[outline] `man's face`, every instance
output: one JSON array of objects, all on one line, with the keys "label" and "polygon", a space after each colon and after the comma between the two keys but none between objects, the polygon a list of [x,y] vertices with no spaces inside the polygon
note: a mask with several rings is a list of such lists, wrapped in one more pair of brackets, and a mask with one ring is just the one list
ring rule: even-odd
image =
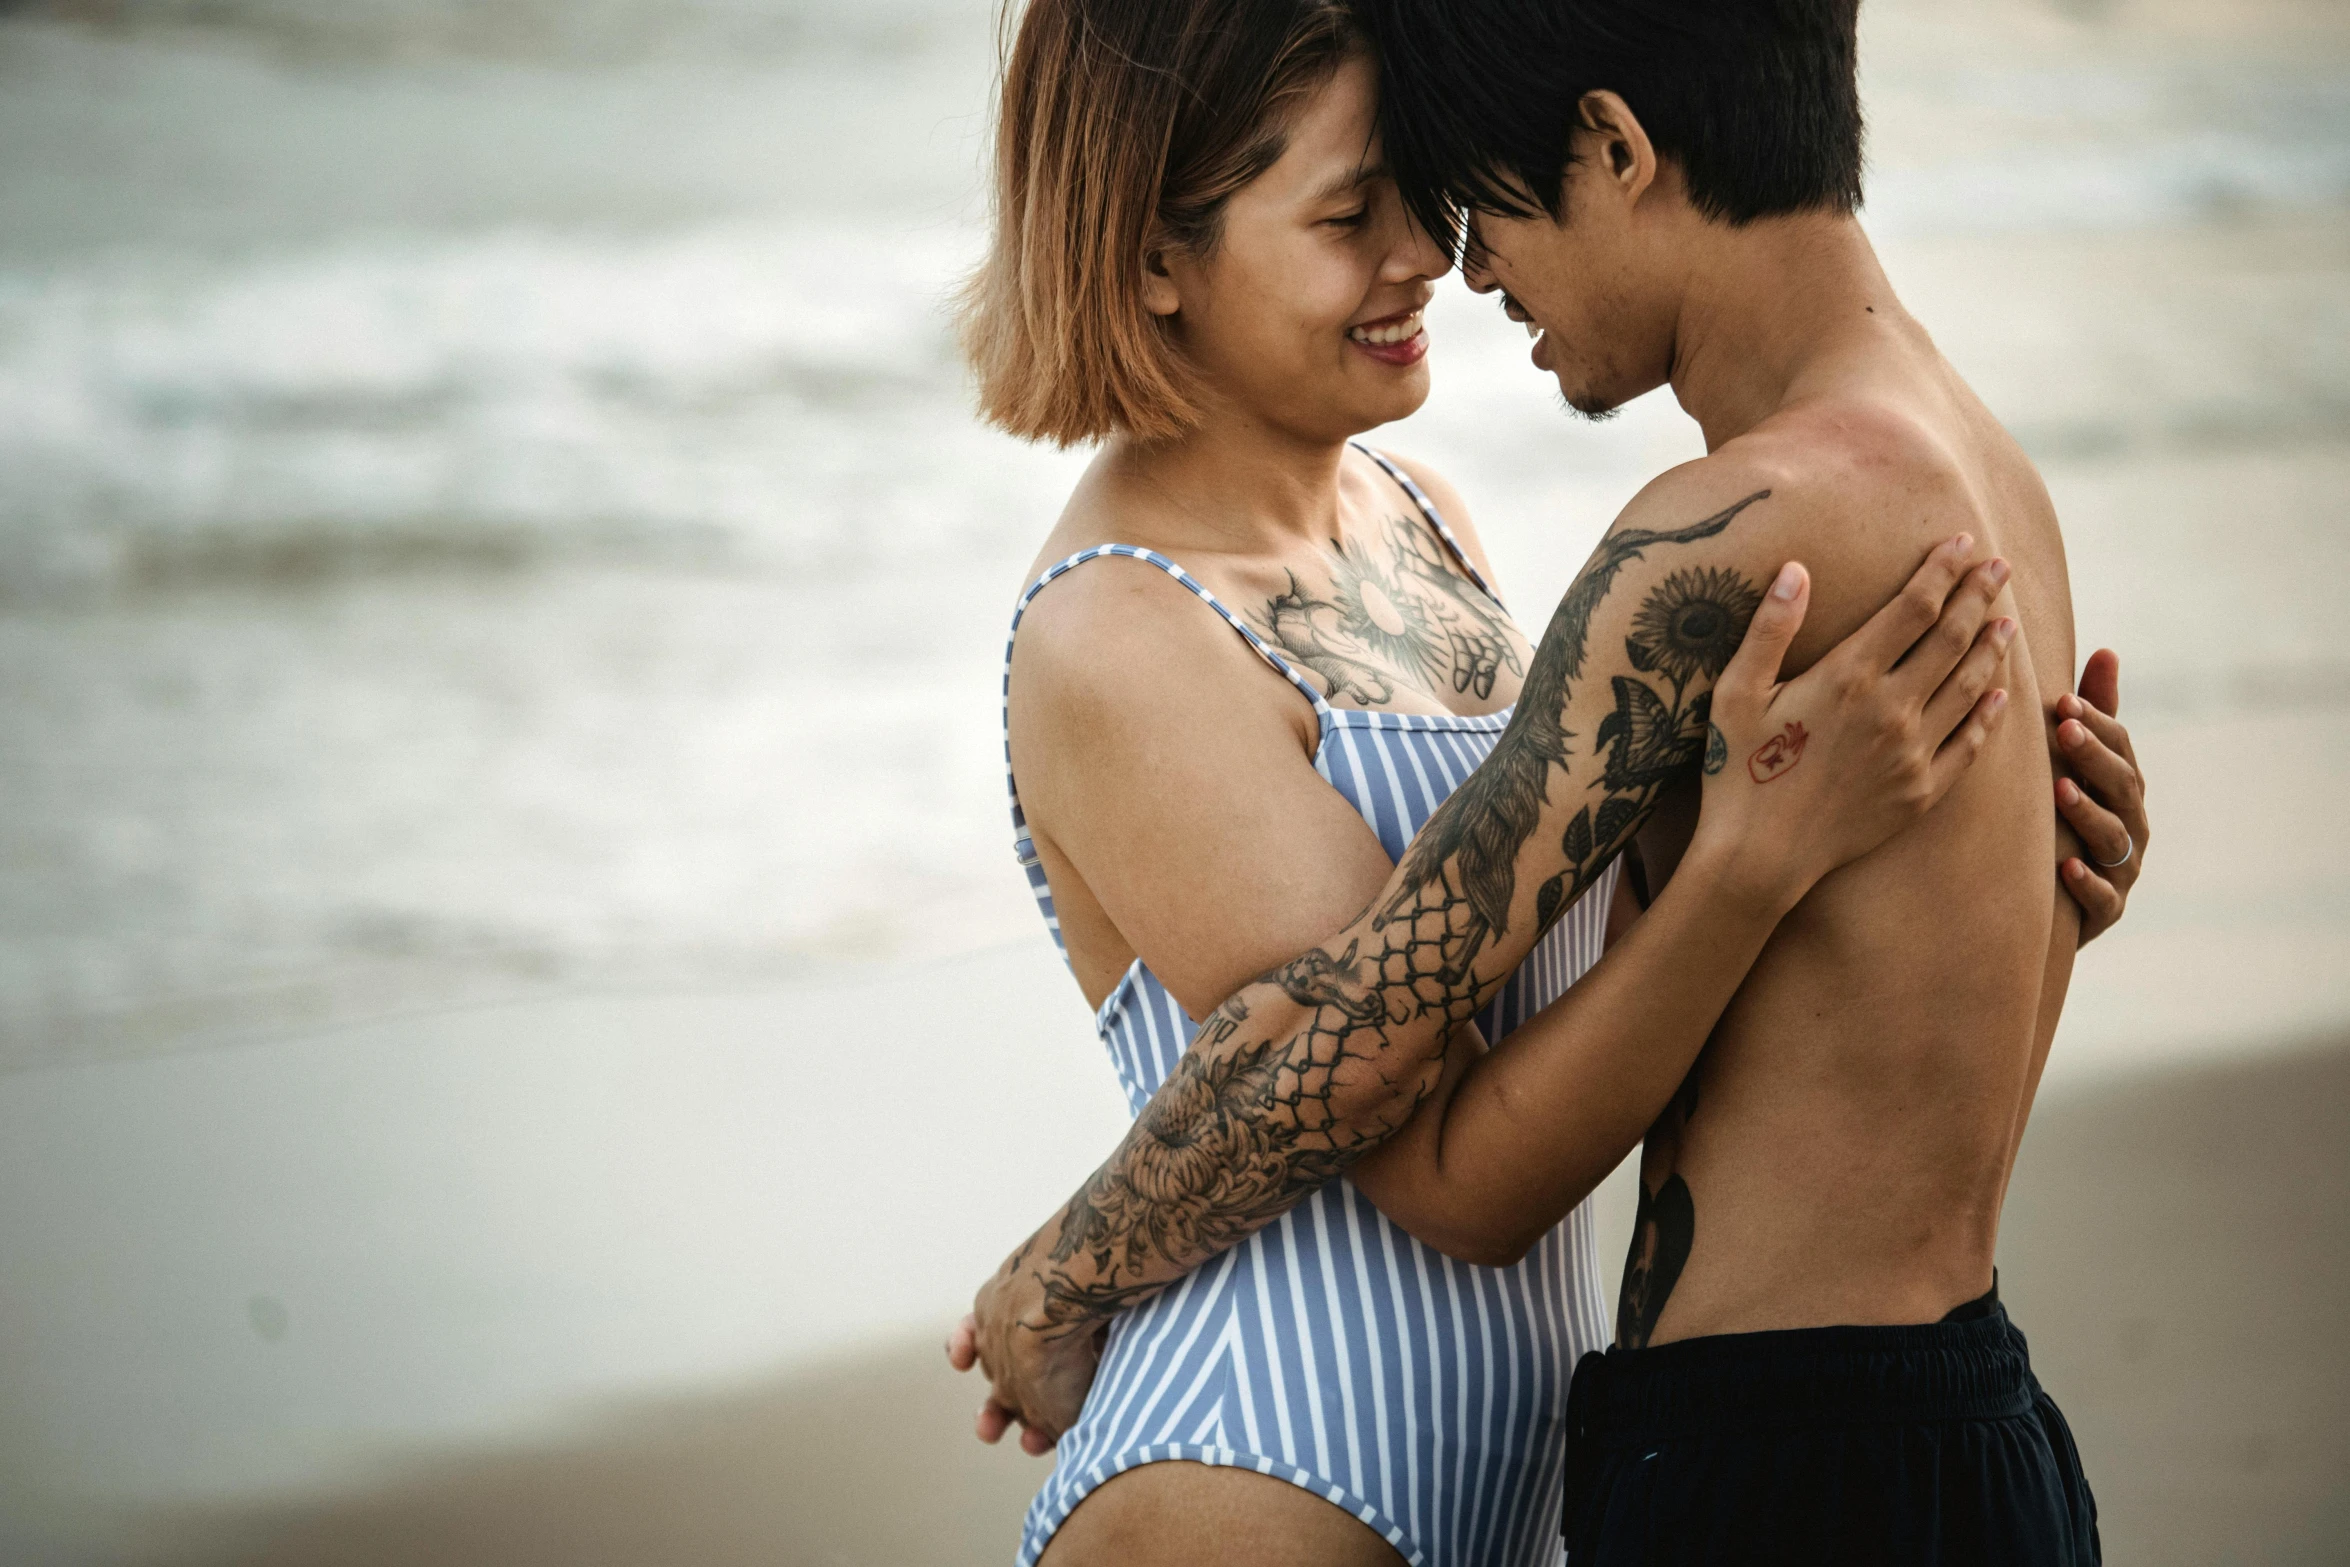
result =
[{"label": "man's face", "polygon": [[1614,183],[1581,158],[1568,169],[1564,222],[1474,214],[1463,277],[1478,292],[1500,294],[1506,314],[1539,334],[1532,351],[1533,364],[1554,376],[1566,404],[1586,417],[1603,418],[1630,400],[1664,383],[1671,374],[1672,314],[1668,288],[1644,245],[1652,226]]}]

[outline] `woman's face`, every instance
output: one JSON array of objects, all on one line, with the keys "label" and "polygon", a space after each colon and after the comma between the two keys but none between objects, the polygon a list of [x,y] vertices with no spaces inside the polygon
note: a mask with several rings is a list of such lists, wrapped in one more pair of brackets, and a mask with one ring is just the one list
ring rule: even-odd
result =
[{"label": "woman's face", "polygon": [[1311,441],[1337,441],[1412,413],[1426,399],[1429,383],[1421,314],[1448,259],[1408,217],[1382,163],[1376,132],[1376,73],[1369,60],[1350,58],[1295,115],[1283,157],[1229,200],[1219,242],[1205,260],[1170,252],[1146,279],[1146,300],[1154,311],[1171,317],[1179,342],[1221,402],[1233,411]]}]

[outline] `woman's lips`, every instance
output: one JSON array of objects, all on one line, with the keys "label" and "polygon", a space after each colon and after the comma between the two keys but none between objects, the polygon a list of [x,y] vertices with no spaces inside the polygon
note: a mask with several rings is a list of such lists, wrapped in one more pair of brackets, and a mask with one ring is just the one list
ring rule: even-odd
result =
[{"label": "woman's lips", "polygon": [[1348,329],[1349,342],[1373,358],[1392,365],[1407,366],[1417,363],[1427,354],[1428,342],[1420,310],[1415,310]]}]

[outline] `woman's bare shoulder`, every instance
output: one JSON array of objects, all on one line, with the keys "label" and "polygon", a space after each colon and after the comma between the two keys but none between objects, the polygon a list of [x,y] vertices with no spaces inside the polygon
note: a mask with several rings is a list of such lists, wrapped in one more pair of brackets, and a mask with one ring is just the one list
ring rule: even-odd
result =
[{"label": "woman's bare shoulder", "polygon": [[1110,555],[1087,561],[1054,579],[1031,600],[1014,638],[1011,668],[1012,699],[1017,713],[1062,733],[1099,735],[1107,728],[1143,723],[1179,730],[1195,719],[1241,728],[1251,710],[1284,717],[1287,689],[1215,610],[1163,569],[1132,557]]}]

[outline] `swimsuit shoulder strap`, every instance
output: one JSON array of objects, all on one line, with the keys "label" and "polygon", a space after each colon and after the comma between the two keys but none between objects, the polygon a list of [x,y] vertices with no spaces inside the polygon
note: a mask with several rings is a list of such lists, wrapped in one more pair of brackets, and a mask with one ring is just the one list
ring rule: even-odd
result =
[{"label": "swimsuit shoulder strap", "polygon": [[1063,575],[1091,561],[1107,557],[1130,558],[1152,566],[1175,580],[1224,620],[1268,666],[1288,680],[1313,706],[1321,738],[1326,740],[1335,724],[1333,712],[1321,692],[1263,639],[1261,635],[1172,559],[1140,546],[1112,542],[1080,551],[1050,567],[1023,593],[1015,609],[1006,649],[1003,681],[1005,758],[1016,837],[1015,848],[1023,864],[1034,865],[1036,856],[1012,776],[1009,740],[1009,699],[1011,650],[1024,614],[1039,593]]},{"label": "swimsuit shoulder strap", "polygon": [[1409,497],[1470,580],[1498,605],[1503,601],[1465,551],[1438,509],[1420,486],[1396,463],[1384,454],[1359,441],[1349,443],[1380,467]]},{"label": "swimsuit shoulder strap", "polygon": [[[1078,552],[1048,569],[1024,593],[1013,616],[1012,631],[1013,638],[1028,607],[1043,589],[1068,572],[1095,559],[1110,557],[1132,558],[1152,566],[1172,578],[1219,616],[1276,672],[1293,684],[1315,709],[1318,718],[1327,719],[1329,709],[1320,691],[1248,624],[1174,560],[1144,547],[1112,542]],[[1007,640],[1006,677],[1008,691],[1010,644]]]}]

